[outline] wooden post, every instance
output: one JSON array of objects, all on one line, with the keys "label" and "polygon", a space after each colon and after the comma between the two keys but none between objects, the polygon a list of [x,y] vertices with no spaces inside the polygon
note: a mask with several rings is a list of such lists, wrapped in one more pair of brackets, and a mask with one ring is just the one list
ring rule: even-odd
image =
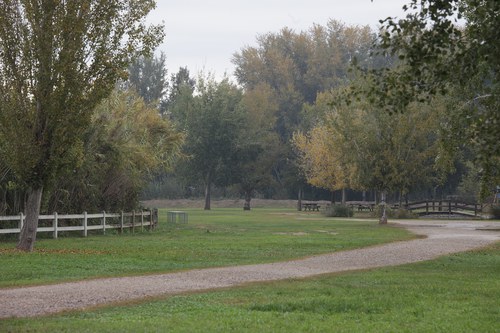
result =
[{"label": "wooden post", "polygon": [[84,227],[83,236],[86,237],[87,237],[87,212],[84,212],[83,229]]},{"label": "wooden post", "polygon": [[429,212],[429,203],[430,202],[426,201],[426,212],[427,216]]},{"label": "wooden post", "polygon": [[153,230],[154,226],[153,216],[153,212],[150,208],[149,210],[150,218],[150,231]]},{"label": "wooden post", "polygon": [[19,238],[21,235],[21,231],[23,227],[24,221],[24,215],[21,211],[20,213],[19,226]]},{"label": "wooden post", "polygon": [[106,231],[106,214],[104,210],[103,213],[103,219],[102,223],[103,227],[103,235],[105,235]]},{"label": "wooden post", "polygon": [[53,234],[53,238],[56,239],[58,238],[58,215],[56,211],[54,214],[53,226],[54,230]]},{"label": "wooden post", "polygon": [[448,212],[450,216],[452,212],[452,204],[451,199],[448,203]]},{"label": "wooden post", "polygon": [[120,222],[120,234],[124,233],[123,232],[124,224],[124,215],[123,211],[121,211]]},{"label": "wooden post", "polygon": [[154,228],[156,228],[158,226],[159,222],[159,212],[157,208],[154,208],[153,213],[152,219],[153,221]]},{"label": "wooden post", "polygon": [[144,227],[144,210],[141,210],[141,232],[145,231],[144,230],[143,225]]},{"label": "wooden post", "polygon": [[134,234],[135,230],[135,209],[132,213],[132,231]]}]

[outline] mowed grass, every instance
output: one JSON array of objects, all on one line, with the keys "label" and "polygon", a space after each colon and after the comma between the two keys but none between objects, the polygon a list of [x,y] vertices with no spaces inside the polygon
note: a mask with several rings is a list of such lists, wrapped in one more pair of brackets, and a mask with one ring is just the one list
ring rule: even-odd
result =
[{"label": "mowed grass", "polygon": [[0,321],[0,330],[8,332],[350,332],[500,332],[500,242],[486,249],[443,257],[437,260],[388,268],[323,276],[310,279],[276,282],[196,294],[176,296],[137,304],[96,309],[88,312],[75,312],[61,315],[31,319],[12,319]]},{"label": "mowed grass", "polygon": [[408,239],[414,237],[403,229],[378,225],[376,221],[341,220],[323,217],[320,213],[308,213],[291,210],[269,209],[257,209],[245,212],[241,209],[217,209],[209,211],[189,209],[189,224],[172,226],[166,224],[166,210],[160,211],[160,226],[157,230],[122,234],[95,235],[87,238],[77,236],[54,239],[38,239],[35,253],[23,253],[14,250],[16,242],[0,242],[0,287],[5,287],[51,283],[91,278],[167,272],[197,268],[271,262],[342,250],[357,248],[392,241]]}]

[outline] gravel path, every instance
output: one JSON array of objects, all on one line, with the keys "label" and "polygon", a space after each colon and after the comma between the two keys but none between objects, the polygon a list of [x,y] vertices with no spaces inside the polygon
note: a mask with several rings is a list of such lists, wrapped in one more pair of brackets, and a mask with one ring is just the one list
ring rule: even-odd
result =
[{"label": "gravel path", "polygon": [[360,249],[315,256],[304,259],[275,263],[192,270],[183,272],[155,275],[88,280],[54,285],[0,289],[0,318],[17,317],[29,317],[55,313],[67,310],[82,309],[102,304],[117,303],[154,296],[174,294],[228,287],[254,282],[308,277],[314,275],[397,265],[419,261],[430,260],[443,255],[479,248],[500,240],[500,224],[484,222],[444,221],[397,221],[398,224],[417,234],[427,236],[425,238],[376,246]]}]

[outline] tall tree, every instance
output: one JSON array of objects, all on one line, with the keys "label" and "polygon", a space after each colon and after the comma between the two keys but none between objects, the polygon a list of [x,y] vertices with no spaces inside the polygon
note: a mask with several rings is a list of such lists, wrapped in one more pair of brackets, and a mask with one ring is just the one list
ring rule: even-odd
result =
[{"label": "tall tree", "polygon": [[148,55],[164,36],[162,26],[145,26],[145,17],[155,6],[155,0],[76,0],[72,1],[52,0],[5,0],[0,3],[0,152],[5,158],[5,163],[12,171],[19,182],[23,182],[28,189],[25,221],[17,248],[27,251],[33,250],[35,241],[42,193],[53,185],[53,181],[82,154],[82,135],[89,124],[93,108],[110,93],[118,79],[123,77],[128,65],[140,55]]},{"label": "tall tree", "polygon": [[253,89],[245,92],[241,101],[241,106],[243,114],[243,125],[238,138],[237,159],[237,176],[238,187],[245,199],[244,210],[251,210],[251,200],[256,191],[261,190],[267,190],[273,182],[272,177],[272,172],[277,160],[282,153],[280,150],[280,146],[275,143],[280,141],[274,129],[278,106],[273,97],[272,90],[265,84],[261,84]]},{"label": "tall tree", "polygon": [[147,104],[153,104],[160,107],[160,112],[163,114],[165,110],[161,109],[165,102],[165,99],[168,87],[167,72],[165,65],[166,58],[164,53],[162,53],[157,57],[140,57],[129,66],[128,71],[129,73],[128,78],[124,85],[128,89],[132,88],[134,90],[142,97]]},{"label": "tall tree", "polygon": [[[395,69],[375,72],[372,96],[382,106],[397,112],[403,111],[406,105],[415,100],[428,100],[437,94],[457,93],[461,98],[455,106],[455,116],[450,117],[450,124],[455,132],[461,132],[461,136],[453,136],[472,146],[477,153],[479,164],[483,170],[483,182],[488,183],[495,180],[500,182],[500,114],[498,110],[500,106],[500,35],[500,2],[496,0],[452,0],[448,1],[430,0],[412,0],[404,8],[406,15],[399,19],[389,17],[381,22],[380,45],[387,53],[398,57],[401,61],[401,65]],[[448,148],[458,145],[454,141]]]},{"label": "tall tree", "polygon": [[212,76],[207,77],[201,77],[197,80],[196,93],[191,99],[185,97],[178,100],[182,103],[188,103],[189,107],[185,108],[177,116],[177,122],[187,134],[184,152],[188,157],[184,163],[178,166],[188,178],[196,182],[202,182],[205,187],[205,210],[209,210],[211,206],[211,193],[213,185],[227,186],[235,182],[235,173],[237,162],[238,136],[243,123],[239,105],[242,97],[241,90],[225,79],[217,83]]},{"label": "tall tree", "polygon": [[345,84],[349,81],[349,69],[352,59],[356,56],[362,64],[373,66],[369,56],[376,35],[368,27],[348,26],[332,19],[325,26],[317,25],[306,31],[296,32],[286,27],[277,33],[270,33],[262,35],[257,38],[257,46],[246,47],[234,55],[233,61],[236,66],[235,75],[238,81],[246,90],[250,90],[262,84],[268,85],[278,106],[278,110],[276,114],[275,131],[281,141],[276,141],[278,145],[285,145],[285,149],[279,149],[284,154],[278,160],[283,161],[275,169],[275,178],[280,181],[286,178],[289,189],[297,184],[296,180],[300,178],[296,171],[293,151],[290,144],[294,131],[302,129],[303,119],[302,110],[305,104],[314,104],[318,93]]}]

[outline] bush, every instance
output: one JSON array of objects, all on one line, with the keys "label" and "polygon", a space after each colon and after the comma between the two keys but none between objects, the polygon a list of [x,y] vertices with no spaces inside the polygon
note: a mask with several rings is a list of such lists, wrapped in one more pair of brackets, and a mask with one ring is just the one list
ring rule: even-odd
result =
[{"label": "bush", "polygon": [[492,205],[490,209],[491,218],[494,219],[500,219],[500,205],[498,204],[494,205]]},{"label": "bush", "polygon": [[[392,209],[388,206],[386,206],[386,214],[388,218],[399,219],[413,219],[418,218],[418,215],[408,210],[402,208],[396,209]],[[371,215],[375,218],[380,218],[382,215],[382,205],[377,205]]]},{"label": "bush", "polygon": [[354,213],[352,208],[350,206],[344,205],[333,205],[329,207],[327,207],[325,214],[328,217],[352,217]]}]

